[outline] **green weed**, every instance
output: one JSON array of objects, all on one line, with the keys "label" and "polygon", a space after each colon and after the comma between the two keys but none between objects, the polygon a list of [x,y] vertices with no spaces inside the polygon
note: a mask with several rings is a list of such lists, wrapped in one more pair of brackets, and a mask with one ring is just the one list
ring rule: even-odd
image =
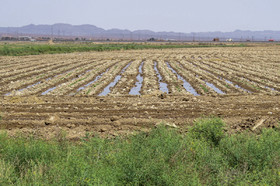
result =
[{"label": "green weed", "polygon": [[206,93],[210,91],[205,87],[206,86],[201,85],[200,86],[204,91]]},{"label": "green weed", "polygon": [[213,118],[211,119],[207,118],[205,119],[200,119],[196,121],[195,122],[193,127],[191,127],[189,131],[191,136],[198,139],[213,143],[214,145],[218,145],[220,141],[224,136],[224,131],[223,131],[225,126],[224,122],[219,118]]},{"label": "green weed", "polygon": [[213,47],[244,47],[244,45],[200,45],[178,44],[166,44],[162,45],[154,44],[138,44],[134,43],[124,44],[103,44],[81,43],[74,43],[68,42],[70,43],[56,43],[55,45],[41,44],[36,43],[32,44],[5,44],[0,45],[0,56],[15,56],[34,55],[45,54],[68,53],[77,52],[100,51],[104,51],[125,50],[129,50],[154,49],[177,48],[190,48]]},{"label": "green weed", "polygon": [[178,92],[181,92],[181,88],[178,84],[176,87]]},{"label": "green weed", "polygon": [[89,77],[89,73],[86,77],[78,79],[78,80],[70,84],[69,86],[72,86],[79,82],[84,80]]},{"label": "green weed", "polygon": [[227,84],[223,85],[228,88],[229,88],[231,87]]},{"label": "green weed", "polygon": [[177,130],[160,125],[149,132],[141,132],[135,135],[110,139],[86,136],[77,143],[66,140],[63,134],[59,136],[54,140],[48,141],[32,138],[15,137],[11,138],[4,134],[0,134],[0,185],[278,185],[280,181],[280,130],[266,129],[259,134],[246,133],[228,135],[225,131],[225,125],[220,118],[204,118],[197,120],[187,133],[183,134]]},{"label": "green weed", "polygon": [[88,95],[92,90],[94,88],[100,84],[98,83],[94,84],[91,86],[91,89],[90,87],[86,93]]}]

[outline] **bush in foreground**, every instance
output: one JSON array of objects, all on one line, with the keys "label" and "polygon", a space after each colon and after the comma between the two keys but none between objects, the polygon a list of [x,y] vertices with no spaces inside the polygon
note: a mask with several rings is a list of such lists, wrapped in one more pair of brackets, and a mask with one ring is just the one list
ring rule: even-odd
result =
[{"label": "bush in foreground", "polygon": [[199,185],[203,184],[220,185],[233,185],[258,184],[277,185],[280,181],[280,132],[272,129],[263,130],[260,135],[248,133],[229,135],[225,134],[223,129],[224,123],[218,118],[198,120],[185,136],[180,134],[174,129],[168,129],[163,126],[154,129],[148,133],[141,133],[125,138],[112,139],[92,138],[86,138],[80,143],[70,142],[64,139],[55,141],[46,141],[30,138],[10,138],[4,134],[0,134],[0,185],[14,184],[19,185],[122,185]]}]

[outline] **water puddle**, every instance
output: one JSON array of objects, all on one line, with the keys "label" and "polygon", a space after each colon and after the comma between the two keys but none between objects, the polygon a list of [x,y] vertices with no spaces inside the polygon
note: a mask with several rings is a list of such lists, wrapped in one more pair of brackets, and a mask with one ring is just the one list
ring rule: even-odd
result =
[{"label": "water puddle", "polygon": [[4,94],[4,96],[8,96],[12,94],[12,92],[7,92],[9,93]]},{"label": "water puddle", "polygon": [[[252,83],[253,84],[257,84],[257,83],[253,81],[246,78],[242,77],[242,79]],[[271,87],[265,86],[266,89],[270,89],[272,91],[277,91],[275,89]]]},{"label": "water puddle", "polygon": [[[33,87],[42,83],[42,81],[38,81],[40,82],[37,82],[31,85],[28,85],[27,87],[17,90],[17,92],[21,92],[25,90]],[[6,93],[5,96],[8,96],[12,94],[12,92],[8,92],[10,93]],[[44,81],[48,81],[52,78],[48,78]]]},{"label": "water puddle", "polygon": [[[33,87],[42,83],[43,83],[43,81],[45,82],[46,82],[60,75],[66,74],[74,70],[69,70],[69,71],[59,74],[56,75],[52,77],[50,77],[42,81],[40,81],[37,82],[31,85],[28,85],[27,87],[17,90],[17,92],[21,92],[25,90],[25,89],[29,89]],[[42,95],[44,95],[51,91],[55,89],[57,87],[52,87],[54,88],[51,88],[41,94]],[[12,92],[8,92],[10,93],[6,93],[5,96],[8,96],[12,94]]]},{"label": "water puddle", "polygon": [[159,84],[159,87],[162,92],[168,93],[169,91],[166,83],[162,82],[162,77],[157,68],[157,62],[154,62],[154,69],[157,75]]},{"label": "water puddle", "polygon": [[19,91],[23,91],[22,90],[31,88],[39,84],[41,84],[41,81],[40,81],[36,83],[28,86],[25,88],[19,90]]},{"label": "water puddle", "polygon": [[97,76],[94,80],[83,86],[77,89],[77,93],[78,92],[84,89],[94,83],[102,77],[105,73],[109,71],[110,68],[107,68],[106,71]]},{"label": "water puddle", "polygon": [[205,80],[206,85],[214,90],[216,93],[221,94],[226,94],[214,85],[213,84],[206,81]]},{"label": "water puddle", "polygon": [[235,84],[232,82],[226,79],[223,79],[226,83],[234,85],[235,87],[243,90],[248,93],[252,93],[252,92],[239,86],[240,85]]},{"label": "water puddle", "polygon": [[264,87],[267,89],[269,89],[273,91],[277,91],[275,89],[267,86]]},{"label": "water puddle", "polygon": [[[112,82],[106,87],[104,89],[98,96],[105,96],[111,92],[110,88],[114,87],[121,78],[122,77],[121,75],[117,75],[114,80],[113,82]],[[132,62],[131,62],[125,66],[121,71],[121,74],[123,74],[125,70],[129,67]]]},{"label": "water puddle", "polygon": [[53,87],[47,90],[40,95],[45,95],[50,92],[56,89],[58,87],[54,86],[56,87]]},{"label": "water puddle", "polygon": [[143,67],[144,62],[143,61],[139,67],[139,73],[136,78],[137,78],[137,82],[135,83],[135,87],[132,88],[129,93],[131,95],[141,95],[140,92],[142,87],[143,79],[142,73]]},{"label": "water puddle", "polygon": [[[45,80],[45,81],[49,81],[49,80],[57,77],[61,75],[67,74],[73,71],[74,70],[70,70],[68,71],[67,71],[63,73],[56,75],[53,77],[51,77]],[[50,88],[41,94],[41,95],[45,95],[54,90],[58,87],[57,86],[53,86],[55,87]]]},{"label": "water puddle", "polygon": [[199,95],[193,87],[181,76],[172,68],[168,62],[166,62],[166,63],[168,67],[173,73],[177,75],[178,79],[182,80],[183,82],[183,86],[186,90],[187,91],[196,96],[200,96]]}]

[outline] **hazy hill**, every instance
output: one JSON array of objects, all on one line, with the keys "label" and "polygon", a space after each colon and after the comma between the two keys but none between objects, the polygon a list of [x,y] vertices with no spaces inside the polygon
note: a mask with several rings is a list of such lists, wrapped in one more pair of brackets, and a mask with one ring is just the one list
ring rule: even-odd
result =
[{"label": "hazy hill", "polygon": [[198,41],[211,40],[216,37],[220,38],[222,40],[229,38],[231,38],[237,41],[242,40],[255,40],[262,41],[270,39],[280,40],[280,31],[247,31],[237,30],[233,32],[205,32],[189,33],[167,32],[155,32],[148,30],[138,30],[134,31],[117,29],[112,29],[106,30],[89,24],[83,25],[58,24],[50,25],[35,25],[31,24],[26,26],[18,27],[0,27],[0,35],[9,34],[21,36],[24,35],[33,35],[61,37],[83,37],[99,39],[133,39],[133,40],[154,38],[168,40],[187,40],[191,41],[193,40]]}]

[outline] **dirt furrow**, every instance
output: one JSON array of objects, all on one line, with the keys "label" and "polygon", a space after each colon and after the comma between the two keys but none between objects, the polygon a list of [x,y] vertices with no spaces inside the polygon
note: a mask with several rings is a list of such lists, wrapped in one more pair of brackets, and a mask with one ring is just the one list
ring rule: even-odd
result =
[{"label": "dirt furrow", "polygon": [[[188,74],[192,74],[196,76],[195,77],[200,79],[205,82],[206,86],[208,86],[208,88],[213,89],[216,93],[221,94],[228,93],[232,93],[233,91],[224,85],[224,82],[222,81],[216,76],[208,71],[203,69],[191,62],[187,61],[181,61],[183,62],[176,61],[179,65],[180,66],[188,71]],[[212,87],[209,87],[210,86]]]},{"label": "dirt furrow", "polygon": [[174,62],[170,62],[169,64],[176,72],[177,73],[185,79],[186,79],[186,81],[190,83],[190,84],[195,90],[199,95],[208,95],[206,94],[217,95],[215,94],[217,93],[210,89],[209,90],[206,88],[207,86],[204,81],[199,78],[196,77],[196,74],[191,73],[187,70],[182,67],[178,66],[181,65],[177,63],[173,61]]},{"label": "dirt furrow", "polygon": [[249,92],[241,83],[235,82],[235,79],[229,75],[227,74],[231,73],[225,69],[217,67],[211,66],[210,67],[209,63],[200,61],[196,61],[195,64],[196,65],[200,68],[204,70],[209,73],[211,73],[220,79],[222,83],[223,84],[227,87],[230,87],[230,89],[237,93],[247,93]]},{"label": "dirt furrow", "polygon": [[158,60],[157,63],[157,68],[163,79],[164,80],[162,81],[167,83],[168,91],[169,89],[169,94],[183,94],[190,95],[190,93],[185,90],[183,86],[183,81],[178,79],[177,75],[172,72],[172,71],[167,65],[164,61],[165,60]]},{"label": "dirt furrow", "polygon": [[2,93],[6,94],[4,93],[10,93],[11,91],[11,95],[19,93],[20,95],[20,92],[17,92],[17,90],[26,89],[32,88],[34,86],[41,83],[45,83],[50,79],[54,78],[54,77],[67,72],[83,66],[89,64],[93,62],[91,61],[81,62],[77,62],[77,60],[75,65],[73,62],[69,65],[65,67],[64,64],[62,67],[55,69],[52,71],[46,71],[46,74],[39,75],[35,77],[34,76],[28,77],[25,79],[24,80],[20,79],[14,82],[1,87],[1,88],[6,91]]},{"label": "dirt furrow", "polygon": [[139,67],[143,61],[144,60],[136,60],[131,63],[131,65],[120,75],[122,76],[121,78],[115,86],[113,87],[111,92],[110,95],[125,95],[129,94],[129,91],[134,87],[136,80],[137,82],[136,77],[139,72],[138,71]]},{"label": "dirt furrow", "polygon": [[278,72],[272,73],[271,74],[271,70],[272,70],[275,68],[271,65],[266,68],[268,69],[264,69],[263,66],[260,66],[256,65],[256,63],[248,61],[245,61],[247,62],[243,64],[239,62],[233,61],[229,61],[231,62],[227,62],[226,64],[231,66],[232,68],[237,69],[242,72],[245,73],[251,74],[259,78],[262,78],[276,83],[280,83],[280,76],[276,73]]},{"label": "dirt furrow", "polygon": [[[125,68],[129,67],[129,65],[133,62],[131,61],[123,61],[115,64],[96,82],[92,85],[87,87],[78,94],[81,95],[97,95],[104,92],[104,89],[109,86],[111,82],[117,81],[116,78],[118,76],[124,72],[121,71],[125,70]],[[111,90],[109,87],[106,93],[106,96]]]},{"label": "dirt furrow", "polygon": [[176,124],[178,127],[183,128],[189,125],[194,119],[203,115],[217,115],[223,117],[226,122],[231,126],[235,127],[249,121],[253,124],[263,117],[270,118],[268,125],[273,126],[279,122],[280,109],[279,96],[259,95],[236,95],[232,96],[228,95],[214,97],[208,96],[201,96],[197,97],[188,95],[180,96],[168,96],[163,99],[156,96],[119,96],[115,97],[111,96],[101,97],[97,96],[89,97],[73,97],[70,101],[68,96],[50,96],[0,97],[2,119],[0,123],[1,128],[10,131],[22,129],[27,130],[52,131],[53,128],[61,127],[70,131],[77,131],[81,129],[85,132],[101,132],[101,133],[122,131],[129,128],[129,131],[138,129],[142,127],[147,128],[152,128],[155,124],[163,122],[172,123]]},{"label": "dirt furrow", "polygon": [[[265,92],[271,92],[267,87],[273,88],[278,91],[280,91],[280,87],[276,86],[279,85],[276,83],[267,81],[261,78],[259,78],[249,73],[244,72],[241,70],[228,65],[218,63],[211,61],[211,63],[209,63],[210,67],[215,66],[215,68],[223,69],[226,71],[228,71],[228,75],[226,76],[232,77],[232,81],[233,80],[237,83],[241,84],[241,86],[247,86],[246,89],[247,89],[254,92],[260,92],[258,91]],[[249,81],[241,79],[245,78],[249,80]]]},{"label": "dirt furrow", "polygon": [[145,95],[149,94],[151,95],[159,90],[159,86],[156,74],[154,68],[154,64],[153,60],[147,59],[149,60],[146,60],[143,66],[143,79],[142,94]]},{"label": "dirt furrow", "polygon": [[[206,64],[206,66],[203,62],[199,61],[195,61],[191,60],[185,61],[186,60],[179,62],[182,65],[184,65],[184,68],[188,68],[191,72],[202,77],[215,83],[218,88],[219,88],[223,91],[228,94],[233,93],[248,93],[242,89],[241,89],[234,86],[234,84],[231,84],[222,79],[226,77],[224,75],[226,72],[212,68],[209,68],[209,65]],[[194,66],[193,68],[189,68],[190,66]],[[208,73],[208,77],[207,75]]]},{"label": "dirt furrow", "polygon": [[35,94],[39,94],[37,95],[43,94],[41,95],[46,95],[50,92],[55,90],[56,88],[73,79],[78,77],[82,74],[84,74],[93,70],[101,65],[107,64],[105,63],[107,62],[99,61],[97,62],[93,62],[89,64],[85,64],[84,66],[79,67],[67,72],[57,76],[48,81],[48,83],[39,84],[39,86],[35,86],[31,88],[33,89],[28,90],[30,95],[31,94],[33,95]]},{"label": "dirt furrow", "polygon": [[72,64],[74,62],[62,62],[58,64],[56,64],[54,65],[49,67],[43,68],[39,70],[35,71],[31,71],[30,73],[26,73],[25,75],[25,73],[15,76],[14,76],[1,80],[0,85],[7,84],[8,82],[12,82],[29,77],[39,75],[50,72],[51,71],[55,70],[59,68],[66,67]]},{"label": "dirt furrow", "polygon": [[[43,69],[52,67],[57,65],[57,63],[49,63],[48,60],[43,60],[43,62],[41,61],[35,64],[28,65],[27,67],[17,68],[16,69],[16,70],[11,69],[10,71],[6,71],[6,73],[0,76],[0,79],[1,77],[4,81],[7,78],[15,76],[20,75],[31,72],[37,71]],[[22,66],[21,64],[20,66]]]},{"label": "dirt furrow", "polygon": [[104,71],[105,71],[105,69],[110,67],[114,64],[118,62],[114,61],[109,61],[105,60],[107,61],[99,61],[97,64],[99,65],[95,65],[95,68],[92,68],[92,67],[85,71],[86,70],[80,71],[78,73],[78,75],[77,75],[67,79],[69,80],[65,82],[58,85],[55,90],[48,93],[46,94],[49,95],[75,95],[79,93],[79,88],[83,86],[94,79],[95,77]]}]

